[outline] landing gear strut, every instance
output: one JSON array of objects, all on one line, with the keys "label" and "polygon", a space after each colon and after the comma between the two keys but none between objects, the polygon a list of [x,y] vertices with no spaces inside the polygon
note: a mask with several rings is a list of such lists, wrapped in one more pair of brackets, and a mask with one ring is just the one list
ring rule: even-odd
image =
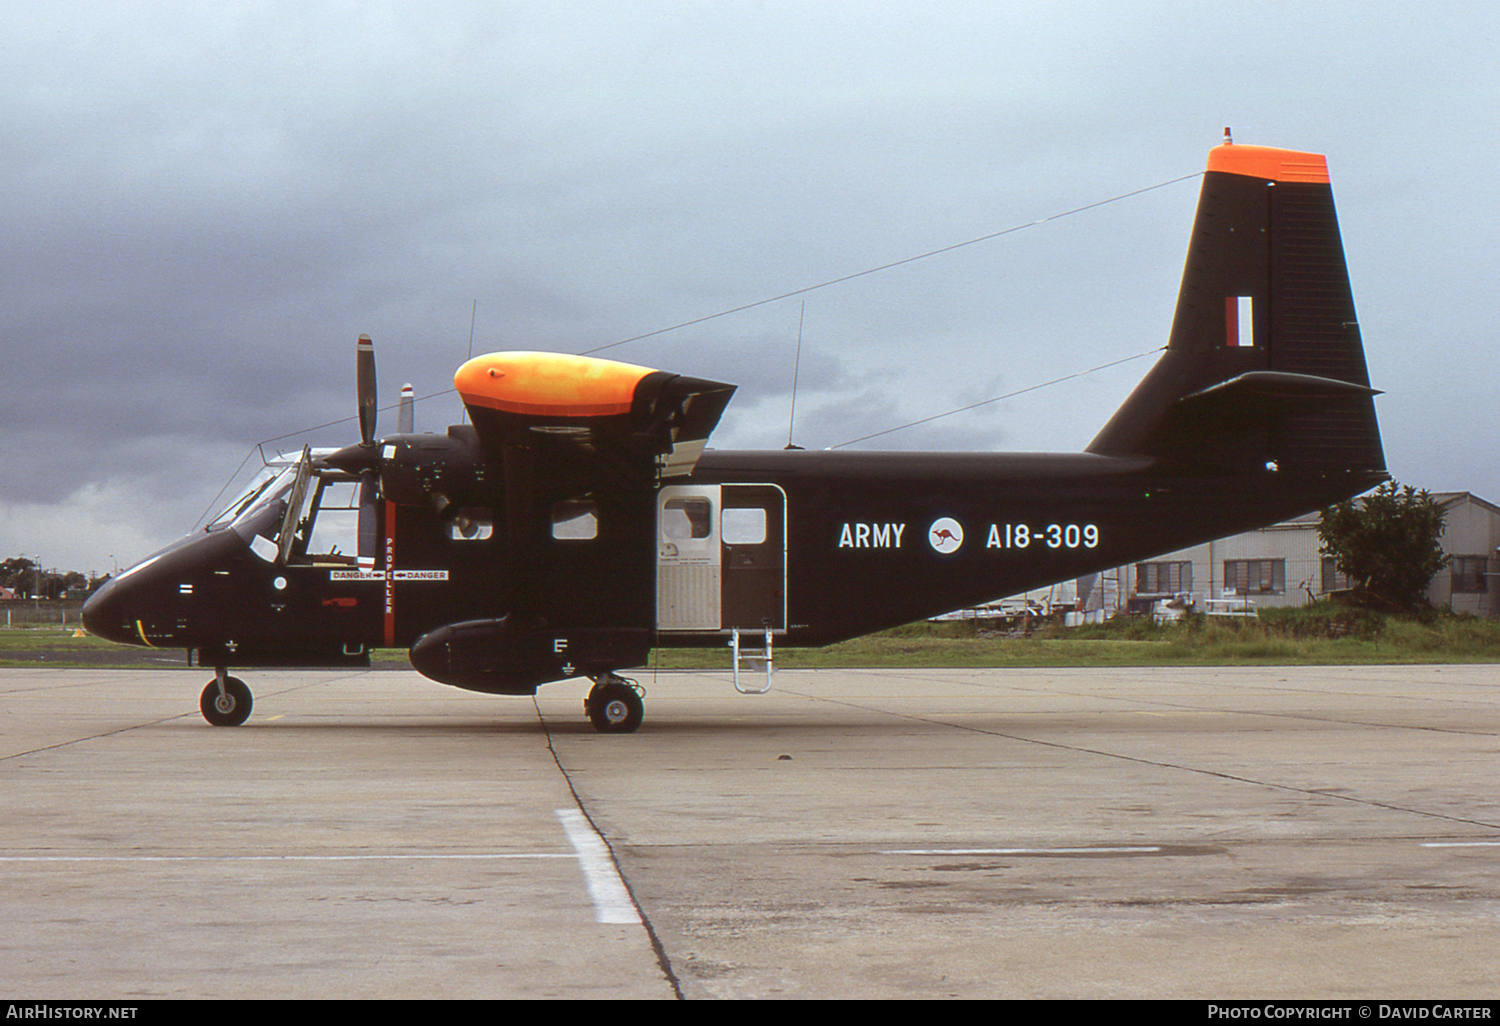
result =
[{"label": "landing gear strut", "polygon": [[209,682],[202,693],[200,700],[200,709],[206,721],[215,726],[237,726],[243,724],[250,715],[253,703],[252,692],[242,680],[227,675],[225,667],[216,667],[216,678]]},{"label": "landing gear strut", "polygon": [[610,672],[592,677],[594,685],[584,703],[585,711],[597,732],[604,733],[628,733],[636,731],[642,722],[644,709],[642,688],[634,682]]}]

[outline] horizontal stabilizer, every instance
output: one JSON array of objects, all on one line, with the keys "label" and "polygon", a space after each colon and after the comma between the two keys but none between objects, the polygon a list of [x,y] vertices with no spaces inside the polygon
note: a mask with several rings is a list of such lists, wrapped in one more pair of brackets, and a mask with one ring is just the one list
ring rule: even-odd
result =
[{"label": "horizontal stabilizer", "polygon": [[1259,413],[1271,416],[1322,409],[1346,400],[1369,398],[1383,393],[1365,385],[1306,374],[1271,371],[1251,371],[1185,396],[1177,401],[1177,406],[1187,413],[1210,412],[1214,415],[1248,420]]}]

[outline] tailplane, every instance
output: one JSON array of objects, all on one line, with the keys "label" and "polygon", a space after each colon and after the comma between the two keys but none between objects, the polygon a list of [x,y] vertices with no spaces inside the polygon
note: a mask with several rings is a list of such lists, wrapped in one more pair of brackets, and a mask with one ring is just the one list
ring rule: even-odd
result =
[{"label": "tailplane", "polygon": [[1317,154],[1227,143],[1210,152],[1167,351],[1086,450],[1101,455],[1147,455],[1189,471],[1212,473],[1248,471],[1384,473],[1385,464],[1357,320],[1324,156]]}]

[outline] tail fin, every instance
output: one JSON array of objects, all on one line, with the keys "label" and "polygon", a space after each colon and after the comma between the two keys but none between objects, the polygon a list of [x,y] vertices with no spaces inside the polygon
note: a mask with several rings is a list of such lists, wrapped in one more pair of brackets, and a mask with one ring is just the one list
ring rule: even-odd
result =
[{"label": "tail fin", "polygon": [[1210,152],[1170,338],[1165,354],[1086,450],[1103,455],[1146,455],[1202,472],[1261,470],[1328,472],[1384,472],[1384,459],[1367,371],[1324,156],[1316,154],[1226,143]]}]

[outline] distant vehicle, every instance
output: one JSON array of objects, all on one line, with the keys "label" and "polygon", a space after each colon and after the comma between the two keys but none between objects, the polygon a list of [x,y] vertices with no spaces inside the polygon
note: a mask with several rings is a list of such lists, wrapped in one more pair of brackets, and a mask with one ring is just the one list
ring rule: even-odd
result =
[{"label": "distant vehicle", "polygon": [[1252,600],[1244,598],[1222,598],[1206,600],[1204,611],[1207,616],[1232,617],[1245,617],[1252,618],[1257,616],[1256,606]]},{"label": "distant vehicle", "polygon": [[736,658],[771,660],[773,645],[823,645],[1288,519],[1362,492],[1388,478],[1324,157],[1314,153],[1227,144],[1210,152],[1169,344],[1159,361],[1082,454],[1033,454],[703,450],[735,386],[605,360],[551,353],[493,353],[465,362],[454,379],[473,421],[438,435],[407,432],[376,438],[373,346],[361,335],[357,352],[361,441],[273,465],[210,525],[120,574],[87,602],[83,619],[92,633],[124,643],[184,649],[216,673],[201,695],[202,714],[215,725],[242,724],[252,708],[249,688],[226,671],[233,666],[367,665],[372,647],[408,646],[411,665],[433,680],[485,693],[526,696],[550,681],[587,675],[595,682],[584,708],[598,731],[633,732],[644,716],[640,690],[617,671],[644,665],[653,646],[730,646]]}]

